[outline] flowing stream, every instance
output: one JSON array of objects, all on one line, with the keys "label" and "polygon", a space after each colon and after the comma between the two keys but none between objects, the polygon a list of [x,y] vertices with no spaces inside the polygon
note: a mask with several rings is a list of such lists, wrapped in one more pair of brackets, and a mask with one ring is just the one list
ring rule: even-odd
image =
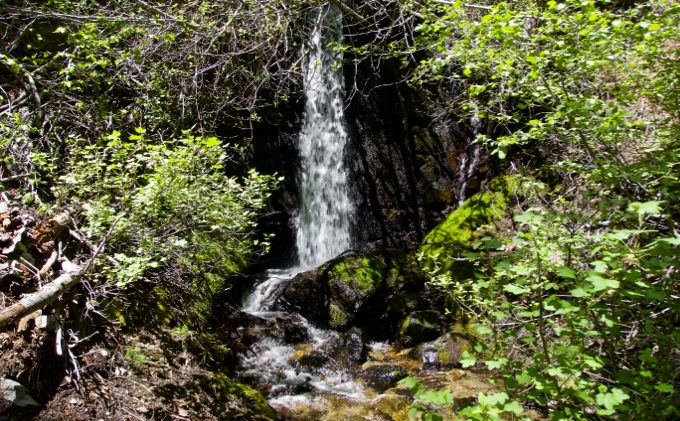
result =
[{"label": "flowing stream", "polygon": [[[305,64],[305,90],[306,102],[303,126],[299,138],[301,162],[299,214],[296,219],[297,264],[289,268],[269,270],[251,293],[244,297],[241,309],[255,321],[255,341],[241,360],[243,369],[240,374],[244,380],[267,392],[270,404],[289,419],[302,420],[342,420],[347,419],[406,420],[410,401],[407,391],[379,393],[357,377],[369,365],[396,364],[411,372],[420,371],[422,362],[408,357],[407,350],[400,352],[386,343],[368,343],[368,360],[361,367],[337,365],[335,360],[317,366],[301,363],[305,356],[322,354],[337,343],[344,349],[347,343],[339,333],[314,327],[301,316],[273,311],[274,304],[282,288],[298,273],[318,267],[351,247],[350,224],[352,205],[349,199],[347,174],[343,164],[347,134],[343,121],[343,96],[342,53],[332,47],[342,42],[342,14],[332,3],[320,9],[306,51],[308,59]],[[272,332],[282,321],[295,322],[296,329],[303,329],[306,340],[293,346]],[[451,379],[448,373],[432,373],[442,378],[431,377],[438,386]],[[455,375],[457,383],[446,387],[454,389],[462,384],[459,373]],[[467,379],[478,382],[474,374]],[[466,388],[474,390],[474,385]]]},{"label": "flowing stream", "polygon": [[[297,264],[293,268],[269,270],[265,279],[243,300],[242,311],[267,319],[274,319],[282,314],[270,310],[279,290],[297,273],[317,267],[350,248],[350,215],[352,208],[348,193],[347,173],[344,167],[344,152],[347,136],[343,120],[344,79],[342,72],[342,53],[331,47],[342,42],[342,14],[333,4],[319,9],[307,48],[304,83],[306,102],[303,126],[299,138],[299,148],[301,160],[301,173],[299,177],[300,202],[296,225]],[[295,347],[267,335],[253,346],[253,352],[244,358],[243,365],[247,368],[243,374],[250,378],[256,378],[260,385],[270,385],[270,402],[273,406],[292,408],[299,404],[311,405],[324,394],[333,394],[359,400],[365,397],[365,388],[343,370],[302,371],[290,363],[296,352],[301,352],[301,348],[316,349],[338,334],[334,332],[315,328],[302,320],[310,339],[307,344]]]}]

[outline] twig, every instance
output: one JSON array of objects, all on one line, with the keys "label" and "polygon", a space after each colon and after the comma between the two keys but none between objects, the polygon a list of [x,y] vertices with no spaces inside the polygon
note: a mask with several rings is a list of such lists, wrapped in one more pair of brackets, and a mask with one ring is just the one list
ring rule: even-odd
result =
[{"label": "twig", "polygon": [[30,177],[32,175],[29,173],[25,173],[27,174],[23,174],[11,176],[3,178],[0,178],[0,183],[8,182],[26,178]]}]

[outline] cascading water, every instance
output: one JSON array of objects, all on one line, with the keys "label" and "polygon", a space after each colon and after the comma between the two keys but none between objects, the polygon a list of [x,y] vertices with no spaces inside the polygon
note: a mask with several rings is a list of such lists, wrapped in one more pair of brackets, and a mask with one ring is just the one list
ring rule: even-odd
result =
[{"label": "cascading water", "polygon": [[298,266],[302,269],[312,268],[338,255],[350,247],[350,220],[351,204],[348,196],[347,175],[343,164],[344,152],[347,136],[343,120],[343,105],[344,83],[341,64],[343,55],[337,49],[329,48],[331,44],[339,44],[342,40],[342,16],[335,6],[320,13],[311,37],[308,60],[305,70],[305,84],[306,102],[304,122],[299,141],[301,161],[300,190],[300,207],[297,222],[297,234]]},{"label": "cascading water", "polygon": [[[245,297],[242,310],[253,315],[272,320],[281,314],[269,310],[278,292],[297,273],[314,268],[340,254],[350,247],[350,215],[352,208],[348,194],[347,175],[343,165],[344,149],[348,137],[343,122],[343,95],[342,54],[331,46],[342,41],[342,14],[332,3],[319,11],[308,47],[308,59],[305,65],[305,87],[306,103],[303,127],[299,137],[299,145],[301,160],[301,173],[299,177],[300,205],[296,221],[298,262],[293,268],[269,270],[265,280],[257,285],[251,294]],[[247,368],[243,373],[246,377],[257,378],[259,383],[271,385],[271,402],[281,406],[290,406],[302,400],[313,400],[315,395],[289,393],[302,388],[320,393],[332,393],[355,398],[363,396],[363,386],[353,381],[352,377],[341,370],[307,373],[295,368],[289,363],[296,349],[272,337],[264,337],[253,346],[253,352],[242,360]],[[312,348],[317,349],[338,333],[315,328],[304,321]]]},{"label": "cascading water", "polygon": [[325,8],[320,8],[308,46],[308,59],[305,64],[305,92],[306,102],[303,126],[299,138],[299,148],[301,160],[301,173],[299,177],[300,202],[296,225],[297,230],[296,241],[298,261],[293,268],[272,270],[268,279],[260,284],[244,301],[243,310],[250,313],[261,313],[267,311],[276,293],[286,281],[299,272],[316,267],[350,248],[350,215],[352,208],[348,193],[348,179],[344,164],[344,150],[347,140],[347,134],[343,120],[343,106],[344,80],[342,72],[342,52],[331,47],[342,42],[342,13],[332,4]]}]

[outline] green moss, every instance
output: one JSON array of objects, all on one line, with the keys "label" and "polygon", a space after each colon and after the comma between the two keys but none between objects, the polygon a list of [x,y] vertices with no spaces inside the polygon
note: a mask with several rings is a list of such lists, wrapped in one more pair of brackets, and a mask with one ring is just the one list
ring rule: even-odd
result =
[{"label": "green moss", "polygon": [[354,282],[364,295],[368,295],[377,290],[382,282],[386,266],[384,262],[378,257],[365,255],[360,255],[356,256],[351,256],[338,262],[331,267],[329,273],[329,278],[348,284]]},{"label": "green moss", "polygon": [[348,316],[346,312],[334,303],[329,304],[329,323],[331,327],[335,328],[345,326],[348,322]]},{"label": "green moss", "polygon": [[249,409],[255,414],[270,418],[271,419],[276,419],[276,414],[269,404],[264,396],[257,390],[249,386],[236,382],[225,375],[221,373],[213,373],[214,379],[203,379],[200,384],[205,390],[211,390],[216,399],[220,399],[221,396],[230,395],[239,399]]},{"label": "green moss", "polygon": [[442,271],[452,271],[454,260],[448,258],[456,255],[459,251],[471,248],[475,231],[481,227],[505,216],[511,199],[520,186],[521,178],[516,176],[505,176],[498,178],[491,182],[487,190],[476,194],[468,199],[457,209],[450,214],[445,220],[426,235],[419,249],[422,267],[427,270],[432,270],[438,267]]}]

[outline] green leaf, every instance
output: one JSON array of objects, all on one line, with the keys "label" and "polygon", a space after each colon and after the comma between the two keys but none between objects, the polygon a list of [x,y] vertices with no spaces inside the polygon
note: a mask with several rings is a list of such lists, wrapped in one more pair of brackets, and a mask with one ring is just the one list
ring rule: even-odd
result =
[{"label": "green leaf", "polygon": [[608,410],[612,410],[622,403],[631,397],[622,390],[618,388],[614,388],[609,392],[602,392],[596,395],[596,403],[601,406]]},{"label": "green leaf", "polygon": [[475,365],[477,361],[476,357],[468,352],[467,350],[463,350],[461,354],[461,358],[460,361],[462,368],[467,368]]},{"label": "green leaf", "polygon": [[592,295],[591,293],[580,287],[578,287],[571,290],[570,291],[570,295],[577,298],[583,298]]},{"label": "green leaf", "polygon": [[557,275],[563,278],[574,279],[576,278],[576,272],[570,268],[566,266],[560,266],[556,271]]},{"label": "green leaf", "polygon": [[672,393],[674,392],[674,388],[673,385],[672,385],[664,383],[654,386],[654,388],[660,392],[665,393]]},{"label": "green leaf", "polygon": [[399,381],[398,384],[402,385],[410,389],[413,389],[419,383],[418,379],[417,379],[413,377],[409,376]]},{"label": "green leaf", "polygon": [[529,291],[529,290],[516,285],[517,284],[507,284],[502,288],[506,291],[516,295],[520,295],[525,293]]},{"label": "green leaf", "polygon": [[503,407],[503,411],[508,412],[510,412],[518,416],[522,414],[524,411],[523,407],[516,401],[512,401],[508,403],[506,403]]},{"label": "green leaf", "polygon": [[487,395],[482,392],[480,392],[478,396],[478,400],[480,405],[491,406],[489,407],[494,407],[500,404],[504,404],[509,398],[509,395],[505,392],[499,392],[491,395]]},{"label": "green leaf", "polygon": [[504,366],[508,363],[508,359],[503,357],[496,360],[485,361],[485,365],[491,370],[500,368]]},{"label": "green leaf", "polygon": [[628,211],[637,213],[639,215],[650,215],[655,216],[661,214],[661,206],[665,201],[648,201],[646,202],[634,202],[630,203],[627,209]]},{"label": "green leaf", "polygon": [[620,282],[615,280],[609,279],[604,278],[598,275],[591,275],[586,279],[591,283],[593,287],[593,291],[597,292],[608,289],[616,289],[620,287]]}]

